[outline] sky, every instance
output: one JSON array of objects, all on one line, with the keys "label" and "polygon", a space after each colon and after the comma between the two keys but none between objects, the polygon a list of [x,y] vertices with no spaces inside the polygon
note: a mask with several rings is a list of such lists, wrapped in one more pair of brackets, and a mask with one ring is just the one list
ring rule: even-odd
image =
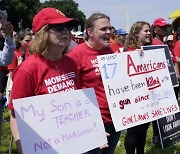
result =
[{"label": "sky", "polygon": [[[80,10],[85,14],[87,19],[92,13],[98,12],[103,13],[109,16],[111,20],[111,25],[117,29],[121,28],[127,30],[128,32],[133,23],[137,21],[145,21],[149,23],[150,24],[152,24],[155,19],[160,17],[165,19],[168,23],[172,23],[173,19],[169,19],[168,17],[174,10],[179,9],[180,9],[180,0],[74,0],[75,2],[79,4],[79,10]],[[46,0],[41,0],[39,1],[43,2]]]}]

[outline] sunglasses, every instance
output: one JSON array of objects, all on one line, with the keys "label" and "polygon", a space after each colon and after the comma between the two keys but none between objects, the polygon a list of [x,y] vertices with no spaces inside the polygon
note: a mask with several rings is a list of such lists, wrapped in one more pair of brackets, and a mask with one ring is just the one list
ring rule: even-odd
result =
[{"label": "sunglasses", "polygon": [[49,25],[49,29],[52,29],[59,32],[64,30],[65,28],[69,31],[70,31],[74,28],[69,24],[55,24],[53,25]]},{"label": "sunglasses", "polygon": [[29,42],[31,40],[26,40],[24,41]]}]

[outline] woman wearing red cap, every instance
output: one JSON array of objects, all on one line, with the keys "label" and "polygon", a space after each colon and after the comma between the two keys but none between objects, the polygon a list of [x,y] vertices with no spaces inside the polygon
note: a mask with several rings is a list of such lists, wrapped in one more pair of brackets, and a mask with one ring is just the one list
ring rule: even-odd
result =
[{"label": "woman wearing red cap", "polygon": [[73,48],[68,54],[71,57],[76,61],[78,68],[80,79],[81,88],[86,88],[93,87],[95,90],[99,106],[104,124],[106,132],[110,134],[110,136],[108,136],[108,144],[110,146],[103,149],[99,149],[99,148],[89,151],[88,154],[113,154],[120,136],[120,132],[116,132],[113,124],[108,105],[100,72],[98,65],[97,56],[100,55],[108,54],[113,53],[109,46],[110,46],[111,26],[109,17],[104,14],[98,13],[94,13],[87,19],[86,24],[86,28],[85,43],[83,43]]},{"label": "woman wearing red cap", "polygon": [[164,37],[166,36],[167,32],[167,27],[169,26],[167,22],[162,18],[160,18],[156,19],[153,23],[151,28],[152,28],[153,41],[152,44],[155,45],[163,45],[164,43]]},{"label": "woman wearing red cap", "polygon": [[[167,32],[167,27],[170,25],[162,18],[157,18],[153,23],[151,27],[153,39],[152,45],[164,45],[167,43],[164,40],[165,36],[166,38]],[[153,121],[152,123],[153,129],[153,134],[152,141],[155,146],[160,146],[160,139],[159,132],[158,128],[157,121]],[[171,50],[169,50],[173,63],[174,61],[174,66],[176,66],[175,69],[177,69],[177,63],[175,59],[174,54]],[[176,94],[177,97],[178,94],[178,90],[175,86],[174,89],[174,90]]]},{"label": "woman wearing red cap", "polygon": [[[141,49],[141,46],[150,45],[152,41],[151,36],[149,23],[143,21],[139,21],[135,23],[134,23],[131,28],[124,45],[124,50],[127,51],[133,51],[137,49]],[[127,133],[125,139],[125,144],[126,154],[135,154],[135,150],[137,154],[144,154],[144,150],[146,138],[147,129],[148,129],[150,123],[146,123],[144,124],[143,124],[136,126],[127,129]]]},{"label": "woman wearing red cap", "polygon": [[[78,21],[72,18],[68,18],[61,12],[53,8],[45,8],[39,11],[35,16],[33,20],[33,29],[35,36],[30,47],[30,51],[31,55],[19,66],[14,70],[13,75],[13,84],[11,96],[11,100],[21,98],[38,95],[54,93],[64,91],[74,90],[79,88],[79,79],[75,62],[71,58],[66,56],[65,53],[66,53],[71,39],[71,35],[70,31],[72,28],[72,26],[78,26]],[[16,142],[18,148],[18,152],[22,153],[21,145],[15,115],[12,100],[8,107],[11,111],[10,121],[11,129],[12,134]],[[74,84],[64,86],[59,86],[67,83],[65,82],[70,82]]]},{"label": "woman wearing red cap", "polygon": [[[176,59],[177,63],[176,70],[177,78],[180,84],[180,28],[179,26],[176,30],[174,25],[173,24],[174,29],[176,33],[176,38],[177,42],[175,44],[174,48],[174,52]],[[176,86],[176,91],[179,93],[176,95],[178,99],[179,104],[180,102],[179,92],[180,90],[180,86],[178,86],[177,88]],[[179,19],[179,23],[178,23],[180,26],[180,16]]]}]

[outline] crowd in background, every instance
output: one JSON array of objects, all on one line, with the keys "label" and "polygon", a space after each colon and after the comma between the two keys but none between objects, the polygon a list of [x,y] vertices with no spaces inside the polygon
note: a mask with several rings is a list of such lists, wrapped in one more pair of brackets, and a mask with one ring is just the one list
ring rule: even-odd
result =
[{"label": "crowd in background", "polygon": [[[88,152],[93,154],[100,153],[109,154],[113,154],[119,139],[121,132],[116,132],[112,121],[101,77],[100,72],[96,71],[96,67],[92,69],[90,61],[97,58],[98,55],[117,53],[121,54],[123,52],[131,51],[135,52],[143,46],[150,45],[167,45],[174,65],[177,80],[180,81],[180,17],[178,17],[172,22],[173,31],[168,31],[170,25],[162,18],[155,19],[153,23],[148,23],[144,21],[138,21],[133,24],[129,32],[126,31],[120,28],[116,29],[110,23],[110,19],[107,15],[99,13],[92,14],[86,21],[86,28],[84,32],[74,30],[73,27],[78,25],[78,20],[76,19],[64,17],[68,20],[63,19],[61,14],[56,14],[55,9],[51,8],[47,9],[43,9],[35,15],[32,25],[33,29],[26,28],[17,32],[13,31],[10,21],[6,28],[1,27],[0,40],[0,50],[7,53],[7,49],[4,51],[7,46],[9,46],[11,55],[6,57],[0,55],[0,108],[8,106],[11,111],[11,130],[17,145],[19,153],[22,153],[20,139],[17,128],[12,99],[47,94],[48,92],[42,82],[48,77],[49,78],[60,74],[64,74],[69,71],[73,72],[75,77],[73,79],[75,84],[71,89],[77,89],[93,87],[95,90],[105,128],[108,140],[108,145],[104,145],[100,148],[95,149]],[[150,123],[147,123],[127,129],[124,145],[125,143],[126,154],[134,154],[135,150],[139,154],[143,154],[146,141],[146,134]],[[156,146],[160,146],[160,139],[156,121],[152,121],[153,131],[152,141]],[[173,87],[178,101],[180,101],[179,91],[179,87]],[[9,39],[11,39],[10,45],[5,42]],[[42,15],[47,16],[48,20],[45,20]],[[2,97],[6,96],[7,102],[4,97]],[[61,92],[62,90],[57,91]]]}]

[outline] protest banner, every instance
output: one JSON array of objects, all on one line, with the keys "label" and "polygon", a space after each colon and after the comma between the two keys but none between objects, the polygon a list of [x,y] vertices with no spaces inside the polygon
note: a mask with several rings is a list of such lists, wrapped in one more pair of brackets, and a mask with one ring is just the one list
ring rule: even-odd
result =
[{"label": "protest banner", "polygon": [[143,56],[140,56],[139,52],[127,52],[116,54],[103,55],[98,57],[99,66],[105,90],[106,95],[108,102],[112,118],[116,131],[118,131],[132,127],[138,125],[152,121],[175,113],[179,111],[178,104],[174,92],[165,56],[163,49],[156,49],[152,50],[144,51]]},{"label": "protest banner", "polygon": [[142,48],[145,52],[145,50],[160,49],[160,48],[164,49],[165,54],[168,66],[168,68],[170,75],[172,83],[174,87],[179,86],[175,71],[172,59],[170,54],[169,49],[167,45],[151,45],[147,46],[142,46]]},{"label": "protest banner", "polygon": [[[157,120],[160,137],[161,143],[162,148],[165,148],[171,145],[180,140],[180,113],[176,113],[176,114],[171,115]],[[168,68],[170,75],[173,86],[175,87],[179,85],[178,82],[175,71],[172,59],[170,54],[169,49],[167,45],[152,45],[148,46],[142,46],[142,48],[145,52],[145,50],[160,49],[160,48],[164,49],[168,66]],[[172,120],[169,120],[170,119]]]},{"label": "protest banner", "polygon": [[1,102],[0,103],[0,146],[1,144],[1,135],[2,131],[3,119],[3,106]]},{"label": "protest banner", "polygon": [[163,118],[157,120],[157,122],[159,130],[160,137],[162,148],[165,148],[179,141],[180,141],[180,112],[177,113]]},{"label": "protest banner", "polygon": [[28,154],[65,154],[71,154],[69,153],[77,154],[86,152],[107,143],[107,140],[105,131],[100,112],[96,98],[95,93],[93,88],[87,89],[72,91],[37,96],[13,100],[18,127],[20,135],[23,153]]}]

